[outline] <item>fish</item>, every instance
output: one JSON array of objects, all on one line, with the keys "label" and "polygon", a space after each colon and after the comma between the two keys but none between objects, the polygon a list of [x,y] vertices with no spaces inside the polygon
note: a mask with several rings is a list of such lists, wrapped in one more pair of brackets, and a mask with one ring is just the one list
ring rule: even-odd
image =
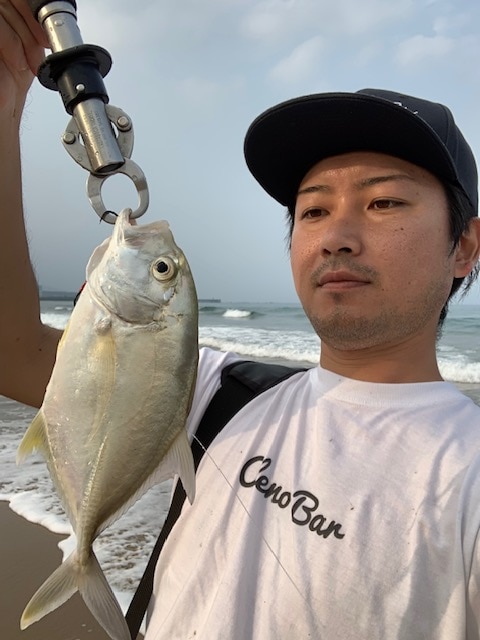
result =
[{"label": "fish", "polygon": [[16,459],[19,464],[35,450],[45,457],[51,478],[76,536],[76,548],[35,593],[24,610],[19,626],[24,629],[61,605],[78,591],[97,620],[113,640],[130,640],[130,635],[121,609],[109,585],[92,548],[93,541],[153,485],[175,476],[180,478],[189,500],[193,503],[195,492],[195,473],[192,454],[185,426],[195,386],[198,358],[198,303],[193,277],[185,256],[176,244],[167,221],[161,221],[140,225],[130,219],[130,211],[126,209],[119,214],[111,236],[94,250],[86,268],[86,282],[58,346],[55,364],[40,408],[19,445]]}]

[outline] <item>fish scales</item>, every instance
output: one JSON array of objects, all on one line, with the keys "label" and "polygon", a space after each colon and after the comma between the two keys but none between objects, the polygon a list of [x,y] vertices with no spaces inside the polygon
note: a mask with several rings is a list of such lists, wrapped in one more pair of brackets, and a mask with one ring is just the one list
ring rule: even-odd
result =
[{"label": "fish scales", "polygon": [[194,388],[198,357],[198,304],[192,275],[184,255],[176,245],[166,222],[157,222],[142,226],[131,223],[126,209],[119,215],[112,237],[95,250],[87,267],[87,283],[78,301],[58,348],[57,358],[42,406],[19,447],[19,461],[36,448],[45,456],[50,473],[77,537],[77,548],[40,588],[25,609],[21,624],[24,628],[59,606],[78,589],[99,622],[114,640],[126,640],[130,638],[123,615],[92,551],[93,540],[123,513],[153,484],[178,474],[192,502],[194,495],[194,467],[185,427]]}]

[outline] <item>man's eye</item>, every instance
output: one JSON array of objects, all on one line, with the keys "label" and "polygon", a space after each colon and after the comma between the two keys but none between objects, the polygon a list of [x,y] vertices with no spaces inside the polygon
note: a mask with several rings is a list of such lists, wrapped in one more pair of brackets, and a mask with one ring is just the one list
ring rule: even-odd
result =
[{"label": "man's eye", "polygon": [[324,209],[318,208],[311,208],[303,212],[301,217],[304,219],[312,219],[320,217],[324,215],[325,215],[326,211]]},{"label": "man's eye", "polygon": [[380,199],[373,202],[372,205],[373,208],[379,210],[384,210],[391,209],[398,206],[401,206],[403,203],[397,200],[392,199],[388,199],[384,198],[386,199]]}]

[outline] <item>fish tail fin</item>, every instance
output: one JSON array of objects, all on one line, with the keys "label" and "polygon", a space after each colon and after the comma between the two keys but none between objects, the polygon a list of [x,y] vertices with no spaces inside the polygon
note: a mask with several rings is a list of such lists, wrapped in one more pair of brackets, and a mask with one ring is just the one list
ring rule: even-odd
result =
[{"label": "fish tail fin", "polygon": [[73,552],[51,575],[38,590],[27,605],[21,618],[20,627],[24,629],[60,606],[70,598],[78,590],[86,604],[99,623],[114,640],[132,640],[121,609],[109,585],[95,555],[92,550],[86,566],[80,566],[77,553]]},{"label": "fish tail fin", "polygon": [[21,618],[20,625],[22,630],[26,628],[60,606],[70,598],[78,589],[77,584],[77,577],[75,568],[76,560],[76,554],[75,552],[50,575],[33,596],[26,606]]},{"label": "fish tail fin", "polygon": [[95,555],[92,550],[90,555],[88,564],[86,568],[78,582],[78,589],[83,599],[90,610],[99,623],[110,636],[114,640],[131,640],[131,636],[121,608],[107,581],[105,576]]}]

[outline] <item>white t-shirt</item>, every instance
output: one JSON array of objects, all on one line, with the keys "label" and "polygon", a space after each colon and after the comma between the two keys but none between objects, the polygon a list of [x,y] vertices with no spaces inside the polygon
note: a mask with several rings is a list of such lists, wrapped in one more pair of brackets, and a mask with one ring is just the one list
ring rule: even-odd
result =
[{"label": "white t-shirt", "polygon": [[[317,367],[296,375],[262,394],[238,412],[209,448],[198,470],[195,504],[187,503],[162,552],[157,568],[146,640],[282,640],[312,638],[316,640],[478,640],[480,636],[480,551],[478,537],[480,518],[480,408],[449,383],[376,384],[347,379]],[[220,370],[236,356],[202,349],[197,387],[188,427],[193,432],[219,384]]]}]

